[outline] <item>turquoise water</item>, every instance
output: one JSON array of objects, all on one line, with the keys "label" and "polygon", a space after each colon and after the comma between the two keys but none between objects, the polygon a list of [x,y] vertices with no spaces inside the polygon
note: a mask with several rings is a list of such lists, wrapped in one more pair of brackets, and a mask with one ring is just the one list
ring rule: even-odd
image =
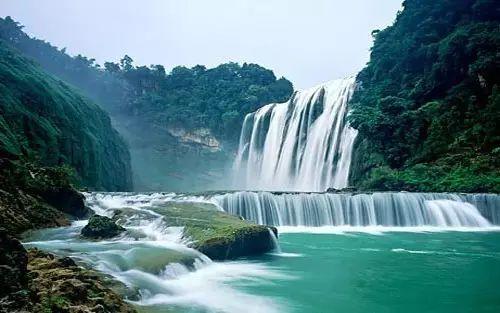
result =
[{"label": "turquoise water", "polygon": [[249,292],[273,297],[285,305],[286,311],[293,312],[489,312],[500,312],[500,233],[494,232],[398,233],[377,235],[354,233],[341,235],[325,234],[282,234],[280,238],[281,247],[284,252],[298,254],[286,257],[268,256],[261,259],[266,264],[294,276],[293,280],[276,280],[271,284],[256,285],[243,287]]},{"label": "turquoise water", "polygon": [[[134,241],[122,240],[102,242],[89,242],[78,238],[79,226],[41,231],[36,236],[36,241],[26,244],[65,255],[69,255],[108,273],[141,290],[144,300],[135,303],[140,312],[158,312],[194,313],[223,312],[228,313],[247,312],[272,313],[347,312],[351,313],[420,312],[500,312],[500,232],[425,232],[419,233],[401,232],[373,234],[362,233],[327,234],[293,233],[282,233],[279,240],[283,252],[232,262],[206,262],[190,272],[167,263],[175,253],[194,253],[172,243],[157,241]],[[167,271],[161,271],[166,266]]]},{"label": "turquoise water", "polygon": [[[114,209],[127,208],[120,222],[127,230],[123,235],[109,240],[88,241],[78,235],[87,221],[77,221],[68,227],[35,231],[25,236],[24,245],[72,257],[79,263],[109,274],[139,292],[139,297],[130,299],[140,312],[149,313],[309,313],[338,312],[342,313],[429,312],[500,312],[500,230],[499,226],[469,227],[433,227],[428,225],[410,227],[354,226],[304,227],[280,227],[281,234],[279,240],[282,251],[256,258],[225,262],[214,262],[186,245],[181,228],[167,226],[163,218],[148,208],[173,199],[171,194],[88,194],[87,202],[98,213],[111,216]],[[465,208],[457,208],[452,212],[463,213]]]}]

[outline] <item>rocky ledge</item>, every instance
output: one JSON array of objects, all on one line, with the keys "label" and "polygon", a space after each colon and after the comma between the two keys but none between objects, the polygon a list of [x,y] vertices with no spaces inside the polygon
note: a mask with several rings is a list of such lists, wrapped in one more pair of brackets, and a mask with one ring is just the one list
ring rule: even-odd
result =
[{"label": "rocky ledge", "polygon": [[272,227],[257,225],[249,221],[242,220],[240,217],[225,213],[218,210],[212,205],[208,204],[192,203],[187,202],[185,203],[172,203],[164,207],[156,208],[155,211],[163,215],[166,221],[169,226],[180,226],[184,227],[184,237],[188,240],[191,247],[198,250],[214,260],[225,260],[257,255],[272,251],[275,247],[274,239],[271,230],[277,237],[277,229]]},{"label": "rocky ledge", "polygon": [[79,267],[68,257],[57,257],[51,254],[35,249],[25,250],[18,240],[8,235],[6,230],[0,228],[0,285],[0,312],[127,312],[136,312],[134,308],[126,302],[114,291],[109,287],[116,282],[109,281],[99,273]]}]

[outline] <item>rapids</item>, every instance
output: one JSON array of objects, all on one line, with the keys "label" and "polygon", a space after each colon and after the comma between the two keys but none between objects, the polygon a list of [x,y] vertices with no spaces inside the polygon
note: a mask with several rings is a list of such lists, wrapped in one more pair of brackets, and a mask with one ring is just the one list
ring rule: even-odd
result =
[{"label": "rapids", "polygon": [[69,227],[35,231],[25,238],[24,246],[35,247],[61,255],[70,256],[83,266],[89,266],[112,276],[139,294],[128,299],[136,305],[140,312],[221,312],[228,313],[245,312],[248,307],[253,307],[252,313],[283,312],[284,306],[275,299],[246,292],[237,285],[267,284],[277,280],[289,280],[290,276],[270,266],[254,261],[214,262],[201,253],[186,246],[186,242],[182,237],[182,228],[166,226],[162,217],[150,209],[170,201],[206,201],[198,197],[179,196],[169,193],[137,194],[125,193],[86,193],[87,205],[100,215],[112,216],[115,210],[122,210],[118,223],[128,229],[124,235],[113,240],[93,241],[85,240],[79,236],[81,229],[88,221],[76,221]]},{"label": "rapids", "polygon": [[[214,312],[231,313],[324,312],[335,306],[339,312],[387,312],[376,303],[413,312],[428,311],[427,303],[412,298],[417,291],[428,297],[437,296],[454,301],[435,303],[441,308],[452,311],[468,303],[464,295],[482,296],[474,272],[486,282],[490,274],[498,278],[500,261],[499,230],[499,194],[460,194],[380,193],[367,194],[327,193],[213,192],[203,194],[152,193],[148,194],[120,193],[86,193],[87,204],[98,214],[112,216],[117,209],[121,212],[117,222],[128,230],[123,235],[111,240],[91,241],[81,238],[78,234],[87,221],[76,221],[69,227],[35,231],[25,238],[25,247],[36,247],[75,259],[78,263],[101,271],[124,283],[132,291],[125,294],[140,312]],[[167,227],[163,217],[155,212],[154,208],[170,202],[204,202],[256,222],[279,226],[280,238],[275,238],[276,251],[257,258],[226,262],[214,262],[201,253],[188,247],[180,227]],[[495,288],[485,288],[485,303],[476,307],[500,308],[495,298],[499,295]],[[409,291],[394,297],[388,296],[392,287],[399,284]],[[457,272],[466,285],[458,287]],[[403,283],[406,279],[412,281],[412,286]],[[407,301],[413,306],[405,309]],[[441,268],[435,264],[447,264]]]}]

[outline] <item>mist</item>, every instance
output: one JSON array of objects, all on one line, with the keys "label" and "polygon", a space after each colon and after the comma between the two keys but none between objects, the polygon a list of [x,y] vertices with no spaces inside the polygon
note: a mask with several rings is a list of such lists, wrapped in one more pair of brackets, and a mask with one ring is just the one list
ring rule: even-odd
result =
[{"label": "mist", "polygon": [[193,66],[201,63],[210,68],[229,61],[256,63],[273,70],[277,76],[283,76],[292,81],[295,87],[301,89],[310,87],[322,82],[355,74],[367,63],[372,42],[371,30],[384,28],[392,23],[397,11],[401,9],[401,0],[368,1],[364,0],[342,1],[292,1],[284,0],[256,1],[244,0],[240,1],[224,0],[211,1],[195,0],[184,1],[164,0],[141,1],[121,0],[101,1],[97,0],[81,1],[56,0],[40,2],[31,0],[3,0],[0,4],[0,13],[2,17],[9,15],[24,25],[27,33],[38,38],[46,40],[59,47],[66,47],[71,55],[81,54],[95,59],[101,64],[105,61],[116,61],[128,53],[139,65],[162,64],[169,70],[177,65]]}]

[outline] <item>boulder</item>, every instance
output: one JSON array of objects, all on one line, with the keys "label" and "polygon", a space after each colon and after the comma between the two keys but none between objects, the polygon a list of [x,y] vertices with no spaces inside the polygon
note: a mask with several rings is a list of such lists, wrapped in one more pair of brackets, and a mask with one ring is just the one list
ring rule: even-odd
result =
[{"label": "boulder", "polygon": [[183,236],[189,242],[189,246],[201,252],[214,260],[226,260],[259,255],[265,253],[272,251],[275,247],[275,240],[272,235],[272,232],[277,238],[277,229],[273,227],[258,225],[250,221],[242,220],[241,217],[222,212],[212,205],[207,203],[203,204],[197,203],[184,202],[182,203],[173,203],[160,207],[154,208],[154,211],[164,216],[166,223],[170,226],[178,226],[183,227]]},{"label": "boulder", "polygon": [[85,196],[70,186],[65,186],[63,187],[51,187],[39,192],[40,197],[48,204],[61,211],[62,212],[74,217],[83,218],[89,216],[91,212],[89,208],[85,206]]},{"label": "boulder", "polygon": [[114,237],[122,233],[125,229],[114,222],[111,218],[104,216],[97,215],[93,215],[89,220],[88,224],[82,229],[81,234],[83,236],[89,238],[97,239],[110,238]]},{"label": "boulder", "polygon": [[[193,247],[209,257],[211,260],[222,260],[235,259],[241,257],[253,256],[262,254],[271,251],[275,248],[273,238],[272,238],[268,227],[259,225],[250,225],[247,227],[239,228],[231,234],[227,236],[214,237],[204,241],[199,241],[193,244]],[[271,229],[276,236],[277,233],[276,228]]]}]

